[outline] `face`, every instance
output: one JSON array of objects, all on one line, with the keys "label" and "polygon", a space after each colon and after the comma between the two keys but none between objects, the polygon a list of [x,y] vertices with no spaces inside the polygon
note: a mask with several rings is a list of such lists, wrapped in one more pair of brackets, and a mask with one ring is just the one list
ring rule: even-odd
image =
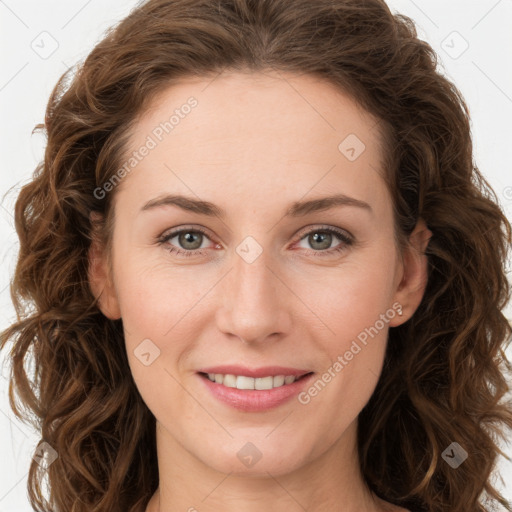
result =
[{"label": "face", "polygon": [[[356,425],[358,414],[372,395],[382,367],[389,328],[407,320],[420,302],[425,268],[419,259],[399,252],[395,244],[391,198],[382,178],[380,137],[375,120],[329,83],[305,76],[230,73],[213,78],[184,80],[160,94],[132,131],[129,157],[138,160],[116,186],[111,278],[106,278],[105,266],[93,266],[91,281],[105,315],[122,319],[130,368],[140,393],[170,443],[180,446],[199,463],[222,472],[281,474],[297,470],[330,451],[336,451]],[[338,195],[337,201],[318,201]]]}]

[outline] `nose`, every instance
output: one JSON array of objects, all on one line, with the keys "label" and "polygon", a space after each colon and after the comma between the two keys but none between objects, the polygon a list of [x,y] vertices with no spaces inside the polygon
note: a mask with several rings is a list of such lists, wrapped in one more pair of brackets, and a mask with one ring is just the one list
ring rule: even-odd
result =
[{"label": "nose", "polygon": [[268,341],[274,341],[286,335],[291,325],[291,320],[289,308],[291,292],[283,282],[283,278],[275,270],[263,251],[258,258],[250,263],[235,253],[233,257],[233,266],[227,276],[221,281],[219,307],[216,318],[218,327],[224,334],[237,337],[247,344],[258,344]]}]

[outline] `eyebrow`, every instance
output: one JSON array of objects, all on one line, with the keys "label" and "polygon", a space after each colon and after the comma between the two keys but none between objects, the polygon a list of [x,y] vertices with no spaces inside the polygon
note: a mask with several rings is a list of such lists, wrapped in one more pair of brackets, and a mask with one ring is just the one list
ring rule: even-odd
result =
[{"label": "eyebrow", "polygon": [[[337,194],[305,201],[297,201],[291,204],[284,216],[295,217],[300,217],[314,212],[323,211],[336,207],[345,206],[358,207],[373,213],[371,206],[367,203],[361,200],[342,194]],[[225,218],[226,214],[224,210],[218,206],[210,202],[196,199],[181,195],[164,195],[153,199],[144,204],[140,211],[145,211],[166,206],[175,206],[187,211],[208,216],[216,216],[221,218]]]}]

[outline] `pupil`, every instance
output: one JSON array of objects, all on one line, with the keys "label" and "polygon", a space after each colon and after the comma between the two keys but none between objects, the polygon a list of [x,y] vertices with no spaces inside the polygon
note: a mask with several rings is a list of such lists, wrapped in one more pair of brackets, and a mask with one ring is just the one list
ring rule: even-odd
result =
[{"label": "pupil", "polygon": [[[313,247],[315,243],[320,242],[321,247],[318,248],[328,248],[330,245],[330,238],[332,235],[328,233],[315,233],[312,238],[314,243],[312,243]],[[323,245],[322,246],[322,241],[324,242]],[[326,244],[325,241],[326,241],[328,242]]]},{"label": "pupil", "polygon": [[194,237],[195,239],[197,245],[197,242],[198,237],[199,239],[199,234],[194,234],[190,232],[187,232],[181,235],[181,236],[184,241],[185,242],[181,244],[185,247],[191,249],[195,249],[197,248],[202,244],[198,243],[200,244],[196,247],[192,246],[192,247],[187,246],[187,244],[194,244]]}]

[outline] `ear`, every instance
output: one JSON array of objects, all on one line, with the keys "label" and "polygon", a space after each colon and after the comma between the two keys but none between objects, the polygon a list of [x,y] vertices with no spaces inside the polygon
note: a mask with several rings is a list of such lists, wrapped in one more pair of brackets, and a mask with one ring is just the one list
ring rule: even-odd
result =
[{"label": "ear", "polygon": [[102,217],[98,212],[90,212],[92,242],[88,252],[88,271],[89,285],[92,293],[97,300],[98,307],[107,318],[114,320],[121,318],[119,305],[110,269],[109,259],[100,237],[98,225],[101,225]]},{"label": "ear", "polygon": [[[429,241],[432,236],[432,232],[428,228],[424,220],[420,218],[409,237],[409,243],[403,252],[403,268],[402,276],[395,293],[394,301],[401,306],[402,316],[395,315],[390,321],[390,326],[397,326],[405,322],[412,317],[422,300],[428,279],[428,259],[425,253]],[[394,305],[395,309],[401,309]]]}]

